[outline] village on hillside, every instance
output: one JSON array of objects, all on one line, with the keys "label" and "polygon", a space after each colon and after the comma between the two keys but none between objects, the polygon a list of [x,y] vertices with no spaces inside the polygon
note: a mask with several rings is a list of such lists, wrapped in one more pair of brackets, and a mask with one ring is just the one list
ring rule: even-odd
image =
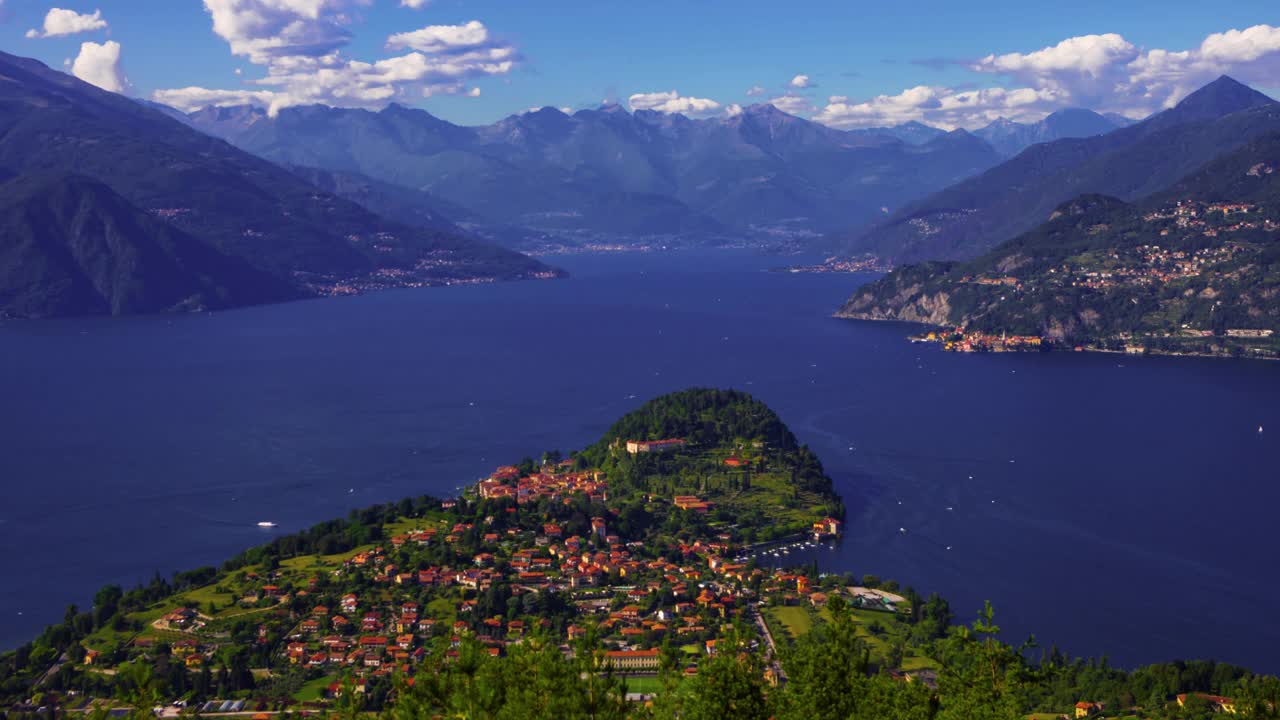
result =
[{"label": "village on hillside", "polygon": [[[1123,232],[1153,238],[1153,242],[1077,252],[1046,267],[1032,263],[1020,271],[1020,263],[1008,258],[991,271],[958,276],[959,286],[979,289],[988,313],[997,313],[976,326],[950,327],[911,338],[918,342],[936,342],[951,352],[1106,351],[1133,354],[1228,354],[1232,352],[1263,358],[1280,356],[1272,341],[1276,338],[1274,324],[1257,310],[1221,322],[1211,312],[1197,313],[1195,303],[1208,306],[1220,298],[1241,293],[1248,300],[1248,290],[1233,291],[1229,286],[1268,265],[1257,234],[1280,232],[1280,224],[1267,209],[1255,204],[1182,200],[1141,216],[1137,226]],[[1082,327],[1069,334],[1045,326],[1039,334],[1016,332],[998,318],[1015,316],[1022,327],[1049,298],[1060,304],[1074,297]],[[1125,302],[1143,307],[1140,330],[1106,332],[1108,313],[1120,312],[1111,306]],[[1112,232],[1114,228],[1105,223],[1083,229],[1090,235]],[[1256,300],[1271,296],[1265,288]]]},{"label": "village on hillside", "polygon": [[[588,635],[610,669],[626,675],[635,697],[643,697],[659,669],[661,648],[674,648],[685,674],[696,674],[701,659],[716,654],[718,642],[736,628],[748,628],[752,648],[770,656],[766,679],[779,682],[774,643],[801,634],[820,618],[830,597],[842,596],[878,634],[898,622],[911,605],[893,586],[865,587],[815,573],[760,566],[735,524],[709,521],[722,493],[645,495],[640,506],[682,530],[670,536],[638,528],[611,505],[610,484],[602,471],[567,460],[539,466],[502,466],[463,493],[390,523],[381,540],[343,553],[289,558],[277,563],[250,565],[162,602],[136,617],[136,632],[102,631],[86,639],[79,663],[89,673],[110,673],[136,659],[166,655],[170,666],[182,668],[196,697],[219,696],[200,703],[201,714],[324,708],[344,691],[391,693],[396,677],[411,678],[420,664],[450,661],[463,643],[477,642],[495,657],[531,637],[551,638],[569,656]],[[835,541],[841,536],[841,519],[814,514],[802,534],[779,539],[801,545]],[[236,688],[234,663],[254,677],[256,687],[291,681],[296,687],[288,700],[259,700]],[[669,454],[687,449],[685,439],[618,442],[626,455]],[[759,444],[716,460],[726,473],[747,472],[762,465]],[[178,715],[185,698],[174,698],[162,714]],[[929,680],[928,664],[902,666]],[[249,638],[250,652],[236,646]]]},{"label": "village on hillside", "polygon": [[[840,680],[922,708],[967,700],[966,661],[995,651],[1009,669],[1031,667],[1019,652],[985,636],[998,631],[989,605],[973,626],[956,627],[947,601],[875,576],[820,573],[812,550],[843,537],[843,506],[820,462],[764,404],[736,391],[692,390],[656,398],[617,422],[599,442],[566,458],[556,451],[496,469],[452,498],[422,496],[365,508],[245,551],[217,567],[195,568],[133,588],[103,587],[88,614],[68,607],[67,619],[20,652],[4,658],[17,672],[3,677],[8,716],[33,719],[81,713],[92,719],[205,716],[256,720],[313,715],[347,717],[373,714],[420,702],[483,667],[518,685],[527,672],[561,673],[580,690],[600,682],[626,716],[647,717],[652,706],[718,690],[727,672],[740,678],[757,703],[803,696],[826,671],[823,657],[842,652]],[[1023,706],[1060,711],[1027,715],[1030,720],[1069,718],[1195,717],[1259,706],[1248,676],[1224,665],[1221,683],[1187,677],[1149,702],[1176,714],[1150,716],[1125,693],[1143,681],[1041,648],[1040,666],[1057,668],[1040,685],[1027,685]],[[1216,678],[1211,663],[1195,670]]]}]

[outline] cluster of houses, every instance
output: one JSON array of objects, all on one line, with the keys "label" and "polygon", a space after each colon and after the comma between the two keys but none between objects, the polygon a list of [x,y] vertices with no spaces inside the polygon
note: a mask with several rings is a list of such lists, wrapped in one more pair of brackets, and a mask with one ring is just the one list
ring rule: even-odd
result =
[{"label": "cluster of houses", "polygon": [[[1229,225],[1216,224],[1212,225],[1207,219],[1213,219],[1214,214],[1219,214],[1224,218],[1254,214],[1259,210],[1256,205],[1240,203],[1221,203],[1205,204],[1192,201],[1180,201],[1174,206],[1148,214],[1144,218],[1147,222],[1166,220],[1173,220],[1177,229],[1198,231],[1207,237],[1216,237],[1221,233],[1229,233],[1262,228],[1268,231],[1274,231],[1279,227],[1272,219],[1252,220],[1240,219]],[[1161,236],[1168,236],[1172,231],[1167,228],[1161,230]]]},{"label": "cluster of houses", "polygon": [[[448,637],[452,647],[472,636],[496,655],[525,638],[531,623],[546,623],[532,618],[480,617],[477,597],[500,581],[515,595],[553,591],[569,593],[579,618],[565,627],[565,648],[591,630],[604,645],[606,660],[622,671],[650,671],[659,663],[657,647],[665,638],[712,653],[724,627],[762,598],[748,588],[759,587],[777,602],[822,605],[828,597],[811,589],[809,576],[753,567],[730,560],[738,549],[727,534],[677,545],[679,561],[646,552],[642,543],[626,541],[609,531],[609,518],[593,517],[588,537],[568,534],[557,522],[544,522],[537,531],[511,529],[481,534],[479,551],[462,567],[424,566],[413,561],[414,548],[439,543],[456,543],[475,527],[463,522],[410,530],[390,538],[390,550],[378,546],[352,554],[337,574],[379,588],[368,599],[348,592],[332,607],[316,605],[293,625],[278,653],[285,662],[316,668],[348,668],[363,676],[409,671],[426,656],[430,638]],[[565,466],[524,476],[514,467],[500,468],[474,488],[481,498],[514,498],[519,504],[536,497],[563,498],[579,493],[605,498],[606,485],[596,472],[576,472]],[[427,613],[420,604],[423,587],[450,601],[453,623],[439,620],[440,612]],[[696,495],[672,497],[671,505],[691,512],[706,512],[713,504]],[[811,525],[815,537],[828,538],[839,535],[840,521],[825,517]]]},{"label": "cluster of houses", "polygon": [[359,599],[354,593],[341,597],[340,613],[333,613],[328,607],[321,605],[314,606],[308,616],[299,622],[281,652],[290,664],[302,664],[310,667],[343,666],[360,669],[376,674],[389,674],[396,668],[404,669],[424,659],[425,651],[420,640],[434,632],[436,620],[422,616],[417,602],[405,601],[397,607],[361,610]]},{"label": "cluster of houses", "polygon": [[[697,656],[714,654],[729,625],[752,616],[761,602],[823,606],[832,591],[816,589],[810,576],[738,562],[743,550],[729,529],[711,536],[678,541],[659,549],[618,534],[616,510],[610,509],[588,520],[557,520],[528,504],[540,500],[567,501],[584,495],[608,509],[608,485],[600,473],[565,462],[524,473],[512,466],[501,467],[458,499],[447,500],[411,528],[403,528],[377,546],[360,548],[321,570],[281,567],[268,571],[250,571],[222,581],[260,616],[255,643],[275,667],[298,666],[322,676],[351,675],[358,691],[374,678],[400,673],[409,677],[440,648],[455,657],[464,642],[474,640],[496,657],[533,634],[556,630],[562,650],[569,654],[578,639],[593,637],[607,662],[622,673],[656,672],[663,641],[686,648],[687,672],[696,672]],[[154,621],[156,631],[183,633],[184,639],[171,644],[174,656],[194,671],[211,664],[223,640],[206,626],[215,621],[192,607],[179,607]],[[569,603],[554,622],[527,609],[529,596],[555,592]],[[688,512],[707,513],[715,505],[698,494],[648,498]],[[501,523],[467,514],[478,498],[509,501]],[[636,453],[661,452],[683,446],[683,440],[626,443]],[[812,523],[813,536],[827,539],[840,534],[840,521],[824,517]],[[155,639],[145,633],[134,641],[141,651]],[[86,658],[87,665],[100,661],[95,651]]]},{"label": "cluster of houses", "polygon": [[501,467],[487,479],[479,483],[476,488],[480,497],[487,499],[514,498],[520,505],[542,499],[557,500],[577,494],[587,495],[594,503],[608,501],[607,484],[599,471],[570,472],[562,470],[572,466],[572,461],[567,461],[558,467],[563,472],[539,472],[525,476],[514,466]]},{"label": "cluster of houses", "polygon": [[[706,655],[714,654],[724,627],[743,616],[752,603],[764,598],[785,604],[826,605],[830,593],[813,589],[811,577],[779,569],[766,570],[728,561],[718,551],[732,549],[714,542],[684,547],[690,562],[678,564],[662,560],[623,560],[618,569],[628,583],[574,596],[579,619],[567,626],[563,640],[566,647],[587,634],[589,625],[607,649],[603,657],[621,672],[655,671],[659,662],[658,645],[668,637],[683,645],[694,644]],[[381,593],[369,602],[352,593],[343,595],[336,609],[317,604],[294,626],[279,654],[287,663],[315,668],[348,668],[361,677],[407,672],[427,657],[427,640],[447,634],[454,649],[467,637],[475,638],[497,657],[508,645],[521,642],[534,623],[546,626],[546,621],[475,616],[476,600],[462,593],[444,595],[453,599],[458,619],[451,624],[439,622],[413,600],[388,600]],[[849,588],[845,591],[855,605],[892,611],[905,598],[869,588]],[[546,562],[542,587],[519,586],[527,593],[550,588],[572,590],[574,582]],[[444,586],[465,585],[461,578],[470,571],[436,572]],[[512,555],[512,562],[541,559],[535,552],[523,549]],[[560,570],[577,566],[584,558],[567,558]],[[524,571],[512,569],[511,579],[519,582]],[[759,580],[760,593],[745,589]],[[384,554],[373,552],[374,566]]]},{"label": "cluster of houses", "polygon": [[[930,332],[914,340],[921,342],[941,343],[945,351],[970,353],[985,352],[1019,352],[1039,350],[1048,344],[1048,340],[1035,335],[1011,335],[1007,333],[995,334],[957,327],[946,330]],[[838,534],[838,530],[831,534]]]},{"label": "cluster of houses", "polygon": [[1199,276],[1210,266],[1232,259],[1242,248],[1232,245],[1201,249],[1193,251],[1172,250],[1158,245],[1143,245],[1126,254],[1113,253],[1110,259],[1123,264],[1106,270],[1096,269],[1073,271],[1068,266],[1050,271],[1074,276],[1071,281],[1072,286],[1102,289],[1125,285],[1158,285]]},{"label": "cluster of houses", "polygon": [[787,267],[786,272],[797,273],[834,273],[889,272],[894,268],[891,264],[875,256],[865,255],[857,258],[843,258],[836,256],[825,259],[822,263],[814,265],[800,265]]}]

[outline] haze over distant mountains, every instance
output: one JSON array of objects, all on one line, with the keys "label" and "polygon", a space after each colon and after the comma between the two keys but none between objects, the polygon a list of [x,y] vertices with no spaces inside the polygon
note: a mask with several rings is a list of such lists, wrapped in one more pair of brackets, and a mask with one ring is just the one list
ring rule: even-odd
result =
[{"label": "haze over distant mountains", "polygon": [[916,124],[881,130],[839,131],[781,112],[771,105],[752,106],[732,118],[702,119],[642,110],[631,113],[616,105],[566,114],[551,107],[525,113],[482,127],[458,127],[419,110],[393,105],[380,112],[312,106],[286,109],[274,118],[253,107],[206,108],[187,116],[192,125],[278,163],[360,175],[425,192],[491,223],[515,225],[571,236],[672,236],[698,239],[739,238],[746,232],[772,237],[813,237],[828,230],[866,223],[908,200],[946,186],[997,163],[1001,156],[984,142],[964,131],[948,133]]},{"label": "haze over distant mountains", "polygon": [[554,274],[549,268],[523,255],[464,237],[446,226],[430,229],[392,222],[304,181],[297,175],[197,131],[156,110],[57,72],[38,62],[0,53],[0,209],[4,209],[0,248],[0,314],[30,316],[140,312],[225,307],[312,295],[391,287]]},{"label": "haze over distant mountains", "polygon": [[1060,109],[1037,123],[1019,123],[1002,118],[974,132],[1004,156],[1013,156],[1032,145],[1067,138],[1085,138],[1104,134],[1134,123],[1126,117],[1115,115],[1105,116],[1086,109]]},{"label": "haze over distant mountains", "polygon": [[987,169],[1032,143],[1106,133],[1120,124],[1086,110],[1063,110],[1036,124],[1001,122],[976,132],[946,131],[915,122],[892,127],[840,131],[783,112],[765,103],[729,117],[702,119],[644,110],[628,112],[616,104],[569,114],[550,107],[511,116],[489,126],[463,128],[419,110],[393,105],[380,112],[313,106],[284,109],[275,117],[253,106],[210,107],[182,116],[195,127],[281,164],[353,174],[423,192],[422,203],[438,202],[442,215],[462,209],[464,226],[483,233],[485,224],[520,227],[569,238],[628,238],[662,236],[683,242],[738,241],[745,235],[767,242],[798,240],[797,247],[821,246],[821,234],[869,225],[900,206]]},{"label": "haze over distant mountains", "polygon": [[[1130,202],[1166,188],[1213,159],[1265,133],[1280,130],[1280,103],[1230,78],[1222,77],[1188,96],[1175,107],[1103,135],[1035,144],[1002,164],[901,208],[870,230],[852,229],[844,234],[846,252],[852,255],[871,254],[900,264],[928,260],[972,258],[1044,222],[1058,205],[1084,193],[1107,194]],[[1072,124],[1085,117],[1074,112],[1067,119]],[[1096,116],[1081,125],[1098,125]]]}]

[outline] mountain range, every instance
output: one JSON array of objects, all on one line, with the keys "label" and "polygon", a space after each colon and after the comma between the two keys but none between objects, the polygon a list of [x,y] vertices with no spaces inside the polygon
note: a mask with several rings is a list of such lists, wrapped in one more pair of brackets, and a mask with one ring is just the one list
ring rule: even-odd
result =
[{"label": "mountain range", "polygon": [[1168,109],[1139,122],[1080,109],[1061,110],[1032,125],[999,120],[975,132],[945,131],[918,123],[843,132],[758,104],[730,116],[704,119],[610,106],[568,114],[550,107],[515,115],[488,126],[463,127],[395,103],[378,112],[317,106],[288,108],[275,115],[251,106],[210,107],[188,113],[106,92],[36,62],[0,52],[0,209],[8,232],[0,239],[0,314],[13,315],[116,313],[218,307],[383,288],[558,275],[558,271],[500,245],[530,248],[607,242],[739,243],[812,250],[839,242],[849,255],[904,262],[971,259],[1034,229],[1076,196],[1096,194],[1127,203],[1158,194],[1214,159],[1280,129],[1280,104],[1225,76]]},{"label": "mountain range", "polygon": [[[764,244],[792,241],[800,249],[826,248],[823,235],[869,226],[901,206],[988,169],[1031,144],[1071,137],[1088,137],[1115,130],[1127,120],[1077,109],[1060,111],[1033,125],[1002,120],[973,133],[943,130],[919,123],[840,131],[761,104],[729,117],[701,119],[610,105],[569,114],[549,107],[514,115],[488,126],[462,127],[396,104],[378,112],[317,106],[289,108],[274,116],[253,106],[210,107],[187,114],[169,111],[195,127],[280,164],[357,175],[424,193],[420,202],[454,215],[469,231],[492,237],[511,237],[511,228],[524,228],[524,238],[617,239],[662,237],[692,243],[753,238]],[[367,194],[349,197],[382,209],[379,199]]]},{"label": "mountain range", "polygon": [[422,192],[439,201],[443,214],[451,204],[482,224],[516,226],[571,238],[665,236],[701,242],[753,234],[768,238],[815,237],[832,229],[869,223],[890,208],[997,164],[1001,156],[986,143],[963,130],[949,133],[917,124],[876,130],[838,131],[783,112],[770,105],[755,105],[730,118],[700,119],[651,111],[628,112],[616,104],[567,114],[551,107],[514,115],[486,127],[464,127],[445,122],[424,111],[393,105],[379,112],[318,106],[288,108],[274,116],[254,107],[210,107],[185,116],[193,126],[279,164],[359,175]]},{"label": "mountain range", "polygon": [[364,289],[554,275],[555,271],[523,255],[466,237],[447,225],[430,228],[431,217],[412,225],[387,220],[354,203],[310,184],[296,174],[196,130],[165,113],[95,87],[32,60],[0,53],[0,196],[6,231],[0,238],[0,314],[30,316],[161,311],[180,308],[225,307],[318,294],[346,293]]},{"label": "mountain range", "polygon": [[841,235],[848,255],[873,255],[897,264],[923,261],[973,258],[1045,222],[1057,206],[1085,193],[1106,194],[1129,202],[1165,189],[1218,156],[1267,133],[1280,130],[1280,105],[1268,97],[1224,76],[1186,97],[1180,104],[1132,125],[1091,137],[1059,140],[1034,145],[999,165],[906,206],[868,230],[852,230]]}]

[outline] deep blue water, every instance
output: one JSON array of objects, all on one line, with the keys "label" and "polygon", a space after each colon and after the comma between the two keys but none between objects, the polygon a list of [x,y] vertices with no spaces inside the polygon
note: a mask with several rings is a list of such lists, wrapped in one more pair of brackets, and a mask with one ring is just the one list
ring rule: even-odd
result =
[{"label": "deep blue water", "polygon": [[962,356],[907,343],[905,326],[838,321],[827,316],[864,277],[766,273],[770,259],[723,253],[572,258],[560,262],[575,274],[573,280],[396,292],[193,316],[0,323],[0,648],[16,645],[107,582],[129,583],[222,559],[270,536],[254,523],[271,519],[284,533],[365,505],[421,493],[448,494],[501,463],[593,441],[617,417],[654,395],[695,385],[735,386],[763,398],[821,455],[849,506],[848,536],[837,550],[816,551],[824,568],[886,576],[946,595],[964,618],[990,598],[1011,638],[1035,632],[1041,643],[1132,664],[1186,657],[1213,657],[1280,672],[1280,574],[1276,570],[1280,471],[1280,363],[1082,355]]}]

